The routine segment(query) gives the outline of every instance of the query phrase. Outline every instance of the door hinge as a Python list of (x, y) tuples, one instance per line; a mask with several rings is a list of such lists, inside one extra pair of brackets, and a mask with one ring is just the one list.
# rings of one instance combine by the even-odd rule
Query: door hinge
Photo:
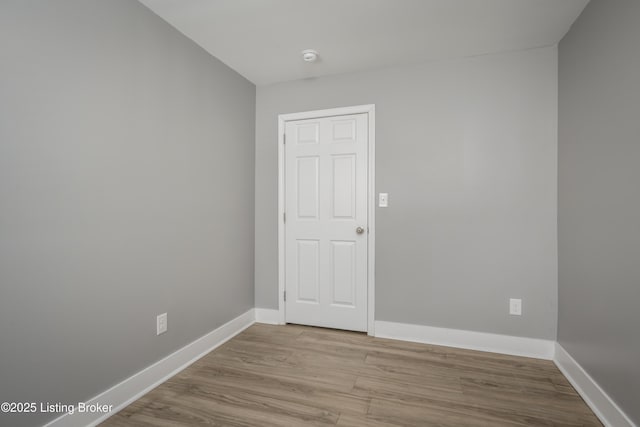
[(283, 144), (286, 144), (286, 134), (283, 134)]
[(283, 294), (284, 301), (286, 302), (286, 289)]
[(286, 213), (287, 212), (283, 213), (283, 222), (286, 223)]

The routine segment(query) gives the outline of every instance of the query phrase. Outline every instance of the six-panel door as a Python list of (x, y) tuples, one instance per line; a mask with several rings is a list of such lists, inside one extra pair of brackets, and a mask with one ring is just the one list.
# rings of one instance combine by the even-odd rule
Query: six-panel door
[(357, 114), (286, 122), (285, 167), (285, 260), (286, 322), (360, 331), (367, 331), (367, 170), (368, 114)]

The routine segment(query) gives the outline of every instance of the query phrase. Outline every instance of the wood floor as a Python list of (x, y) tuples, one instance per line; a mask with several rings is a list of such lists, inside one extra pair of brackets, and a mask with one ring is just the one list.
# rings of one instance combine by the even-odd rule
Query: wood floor
[(255, 324), (248, 329), (106, 421), (102, 426), (295, 426), (318, 425), (363, 426), (600, 426), (601, 424), (552, 362), (533, 359), (374, 338), (364, 334), (292, 325), (278, 326)]

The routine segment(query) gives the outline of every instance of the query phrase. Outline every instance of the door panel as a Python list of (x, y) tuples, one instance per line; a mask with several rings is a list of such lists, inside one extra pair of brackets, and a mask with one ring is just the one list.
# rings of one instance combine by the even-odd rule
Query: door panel
[(352, 142), (356, 141), (356, 119), (350, 118), (348, 119), (333, 119), (331, 123), (333, 135), (333, 142)]
[(313, 157), (298, 157), (296, 166), (297, 172), (295, 184), (297, 188), (297, 219), (318, 219), (319, 201), (318, 197), (319, 175), (319, 158), (315, 156)]
[(356, 159), (354, 155), (340, 155), (338, 156), (332, 156), (332, 194), (333, 218), (355, 219), (355, 203), (356, 201), (354, 196), (356, 191), (355, 186), (356, 182), (355, 171), (355, 161)]
[(313, 303), (317, 304), (319, 301), (319, 240), (297, 240), (297, 270), (298, 274), (297, 281), (297, 300), (300, 302)]
[[(356, 114), (285, 122), (285, 209), (287, 216), (285, 227), (285, 262), (286, 322), (353, 330), (367, 331), (367, 186), (368, 114)], [(358, 227), (362, 227), (363, 233), (357, 234)]]
[(356, 277), (356, 259), (355, 255), (356, 241), (345, 242), (347, 241), (331, 241), (332, 251), (332, 273), (333, 297), (331, 303), (333, 305), (345, 305), (353, 307), (355, 305), (356, 285), (355, 281)]
[(297, 138), (296, 140), (298, 144), (317, 144), (319, 141), (319, 123), (315, 122), (307, 122), (296, 127), (297, 133)]

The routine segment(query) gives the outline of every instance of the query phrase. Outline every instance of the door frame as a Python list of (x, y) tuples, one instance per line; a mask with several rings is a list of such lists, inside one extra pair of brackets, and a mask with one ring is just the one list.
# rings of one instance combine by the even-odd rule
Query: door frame
[(366, 113), (368, 117), (368, 139), (367, 143), (368, 161), (367, 194), (368, 235), (367, 254), (367, 331), (368, 335), (374, 336), (375, 304), (375, 172), (375, 104), (355, 106), (284, 114), (278, 115), (278, 319), (280, 324), (286, 324), (286, 318), (284, 297), (285, 287), (285, 224), (284, 220), (285, 206), (285, 159), (284, 138), (286, 122), (290, 121)]

